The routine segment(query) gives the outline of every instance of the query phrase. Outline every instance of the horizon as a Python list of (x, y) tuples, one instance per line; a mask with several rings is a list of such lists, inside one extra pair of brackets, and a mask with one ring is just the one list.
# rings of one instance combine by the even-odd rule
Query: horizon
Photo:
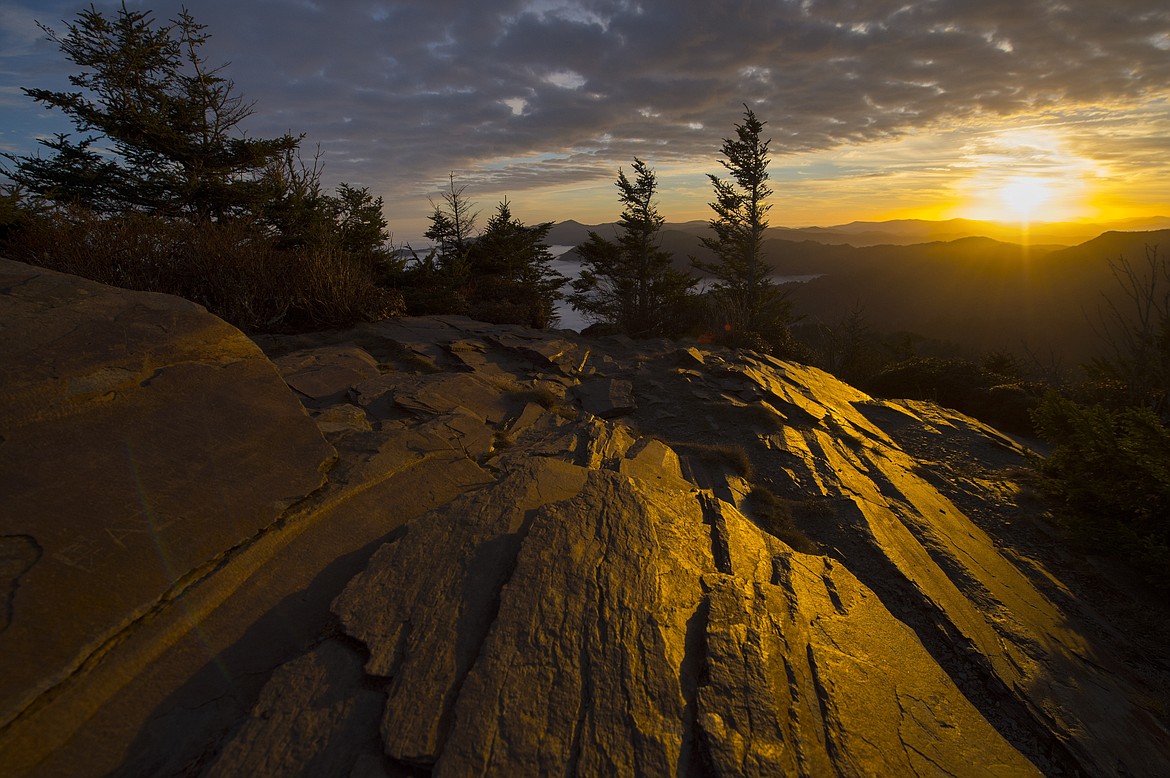
[[(1060, 245), (1068, 247), (1084, 243), (1111, 232), (1158, 232), (1170, 230), (1170, 216), (1157, 215), (1108, 221), (1087, 220), (1017, 223), (955, 217), (941, 220), (919, 219), (903, 219), (879, 221), (857, 220), (842, 224), (799, 226), (770, 224), (767, 231), (799, 233), (792, 236), (795, 241), (827, 242), (811, 236), (832, 236), (831, 245), (850, 245), (859, 248), (882, 244), (864, 238), (878, 236), (894, 238), (894, 245), (913, 245), (917, 243), (960, 240), (966, 238), (986, 238), (999, 242), (1025, 246)], [(569, 223), (587, 229), (614, 226), (616, 221), (601, 222), (593, 224), (570, 219), (552, 223), (555, 228)], [(669, 231), (706, 223), (706, 220), (689, 220), (685, 222), (664, 222), (663, 229)], [(955, 232), (938, 232), (949, 228)], [(917, 233), (910, 225), (920, 228)]]
[[(1170, 214), (1170, 12), (1160, 0), (1134, 0), (1124, 12), (1087, 1), (1030, 0), (995, 7), (973, 0), (916, 6), (878, 1), (848, 8), (816, 0), (744, 10), (643, 1), (494, 0), (483, 3), (275, 3), (258, 6), (209, 0), (193, 11), (211, 37), (203, 51), (256, 107), (245, 128), (253, 138), (305, 132), (304, 157), (320, 145), (326, 187), (345, 181), (382, 197), (395, 243), (418, 242), (435, 199), (452, 172), (485, 216), (506, 196), (525, 223), (573, 221), (600, 224), (618, 219), (616, 175), (638, 155), (657, 172), (659, 209), (668, 222), (705, 221), (710, 217), (710, 173), (724, 175), (719, 148), (749, 104), (766, 126), (771, 145), (772, 223), (796, 229), (904, 219), (940, 221), (961, 218), (1008, 223), (1108, 222)], [(21, 87), (67, 89), (71, 66), (35, 22), (63, 30), (85, 3), (19, 0), (0, 7), (0, 152), (35, 154), (36, 139), (71, 130), (64, 117), (45, 110), (20, 92)], [(127, 2), (131, 10), (152, 9), (160, 22), (176, 15), (180, 2)], [(118, 4), (99, 1), (97, 10), (110, 14)]]
[[(844, 222), (799, 225), (777, 224), (769, 224), (769, 229), (794, 230), (829, 230), (856, 225), (885, 225), (903, 222), (917, 222), (929, 224), (946, 224), (954, 222), (966, 222), (991, 225), (1007, 229), (1019, 228), (1020, 226), (1033, 227), (1067, 226), (1074, 225), (1093, 227), (1133, 222), (1158, 221), (1170, 222), (1170, 216), (1157, 213), (1149, 215), (1127, 217), (1116, 219), (1095, 219), (1082, 217), (1073, 219), (1048, 221), (1038, 220), (1023, 222), (973, 218), (957, 216), (935, 219), (916, 217), (884, 219), (880, 220), (856, 219)], [(618, 219), (595, 222), (585, 222), (579, 219), (569, 218), (553, 221), (554, 226), (572, 222), (586, 227), (613, 224), (617, 223)], [(710, 222), (709, 218), (698, 218), (679, 221), (667, 220), (663, 226), (694, 224)]]

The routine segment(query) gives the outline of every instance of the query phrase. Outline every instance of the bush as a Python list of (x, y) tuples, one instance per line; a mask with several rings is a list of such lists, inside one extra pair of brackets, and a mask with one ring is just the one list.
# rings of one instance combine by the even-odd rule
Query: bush
[(253, 332), (345, 326), (359, 321), (383, 318), (402, 312), (401, 297), (374, 285), (374, 257), (351, 255), (328, 243), (282, 249), (259, 228), (246, 222), (196, 223), (132, 213), (112, 218), (101, 218), (87, 211), (75, 209), (28, 217), (2, 244), (3, 252), (11, 258), (127, 289), (175, 294), (205, 306), (209, 311), (247, 332)]
[(882, 397), (930, 400), (970, 415), (994, 426), (1024, 435), (1035, 434), (1031, 413), (1040, 401), (1040, 391), (1037, 386), (997, 372), (968, 360), (915, 357), (888, 365), (875, 375), (857, 385), (866, 392)]
[(800, 362), (809, 362), (812, 354), (805, 345), (796, 340), (791, 329), (797, 318), (792, 313), (787, 289), (769, 285), (759, 296), (763, 299), (755, 304), (755, 315), (750, 315), (751, 305), (745, 293), (732, 289), (715, 289), (699, 297), (704, 307), (703, 317), (708, 335), (703, 340), (734, 348), (743, 348), (762, 354), (769, 354), (779, 359)]
[(1122, 555), (1134, 561), (1150, 581), (1163, 588), (1170, 585), (1166, 575), (1170, 570), (1170, 432), (1149, 408), (1110, 409), (1100, 405), (1082, 405), (1050, 392), (1033, 414), (1038, 429), (1055, 447), (1051, 454), (1039, 463), (1042, 489), (1060, 501), (1060, 517), (1077, 539), (1096, 551)]

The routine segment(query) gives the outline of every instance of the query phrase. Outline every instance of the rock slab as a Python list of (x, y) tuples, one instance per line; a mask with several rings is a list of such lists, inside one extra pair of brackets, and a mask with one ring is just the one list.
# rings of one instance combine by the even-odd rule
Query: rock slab
[(0, 641), (0, 725), (9, 722), (42, 694), (67, 678), (126, 626), (178, 589), (187, 577), (275, 522), (290, 505), (320, 487), (333, 451), (266, 357), (249, 338), (194, 304), (166, 295), (129, 292), (0, 259), (0, 475), (0, 578), (7, 606)]

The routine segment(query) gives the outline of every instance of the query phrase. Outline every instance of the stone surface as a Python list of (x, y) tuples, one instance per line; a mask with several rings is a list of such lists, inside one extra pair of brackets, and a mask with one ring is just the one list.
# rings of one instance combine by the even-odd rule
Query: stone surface
[[(1039, 775), (1039, 771), (998, 734), (940, 668), (910, 629), (893, 617), (877, 597), (842, 566), (827, 558), (788, 552), (762, 536), (736, 511), (724, 505), (717, 528), (728, 535), (730, 568), (741, 575), (712, 574), (703, 578), (708, 590), (704, 682), (698, 692), (697, 719), (715, 774), (732, 776), (796, 774), (819, 775)], [(771, 577), (760, 576), (760, 562), (771, 564)]]
[(124, 291), (0, 259), (0, 484), (0, 519), (8, 612), (0, 641), (0, 726), (76, 671), (129, 623), (145, 615), (193, 574), (275, 522), (288, 507), (321, 486), (333, 451), (259, 349), (245, 336), (193, 304), (168, 296)]
[[(703, 595), (700, 574), (711, 567), (709, 542), (691, 496), (640, 488), (609, 473), (593, 471), (579, 494), (537, 510), (516, 557), (515, 568), (499, 595), (494, 622), (451, 709), (449, 733), (435, 762), (435, 775), (503, 774), (660, 775), (687, 774), (701, 769), (688, 709), (693, 700), (699, 646), (687, 638)], [(684, 521), (679, 511), (688, 511), (693, 521)]]
[[(581, 468), (555, 460), (534, 460), (490, 489), (492, 499), (468, 495), (412, 526), (403, 539), (378, 551), (365, 573), (357, 577), (333, 605), (346, 632), (364, 642), (370, 653), (365, 669), (370, 675), (395, 679), (383, 723), (387, 752), (398, 761), (416, 764), (432, 764), (439, 749), (444, 720), (450, 715), (449, 707), (474, 660), (485, 632), (491, 626), (498, 588), (508, 579), (532, 512), (547, 500), (564, 498), (582, 487), (586, 473)], [(418, 567), (413, 561), (438, 544), (448, 550), (443, 564)], [(389, 604), (385, 592), (402, 593)]]
[(209, 778), (233, 778), (244, 775), (265, 776), (321, 776), (348, 775), (362, 758), (381, 757), (376, 738), (377, 728), (384, 701), (381, 694), (365, 687), (361, 659), (354, 650), (335, 641), (327, 641), (309, 653), (278, 668), (235, 737), (228, 743), (205, 775)]
[(375, 377), (379, 374), (377, 361), (362, 349), (354, 346), (335, 346), (286, 355), (274, 361), (288, 385), (306, 398), (326, 405), (340, 402), (346, 399), (354, 386), (364, 380)]
[(612, 419), (630, 414), (636, 409), (636, 403), (631, 382), (625, 380), (608, 378), (598, 378), (586, 381), (577, 387), (574, 393), (578, 399), (583, 410), (604, 419)]
[(314, 415), (314, 419), (322, 432), (327, 435), (332, 434), (350, 432), (372, 432), (373, 428), (365, 411), (361, 408), (348, 403), (330, 406)]
[[(455, 317), (400, 318), (341, 331), (258, 339), (288, 382), (283, 402), (299, 397), (336, 450), (326, 481), (305, 501), (176, 590), (54, 694), (43, 695), (0, 734), (0, 761), (15, 775), (780, 775), (1158, 775), (1170, 773), (1170, 736), (1167, 732), (1166, 604), (1147, 600), (1129, 622), (1086, 601), (1102, 580), (1058, 551), (1041, 513), (1011, 479), (1027, 463), (1018, 443), (975, 421), (930, 404), (875, 400), (816, 369), (753, 354), (686, 344), (536, 331)], [(19, 528), (0, 537), (0, 582), (16, 626), (27, 583), (47, 558), (38, 538)], [(4, 387), (31, 427), (51, 426), (70, 406), (22, 374)], [(70, 383), (89, 398), (138, 386), (136, 367), (111, 351)], [(319, 459), (268, 446), (263, 458), (288, 483), (322, 483)], [(157, 334), (140, 347), (161, 365), (190, 345)], [(64, 291), (42, 309), (91, 319), (84, 297)], [(236, 401), (250, 408), (251, 387), (275, 376), (269, 365), (265, 377), (232, 374)], [(215, 495), (222, 473), (191, 470), (189, 489)], [(49, 340), (38, 349), (47, 364), (68, 361), (73, 343)], [(108, 430), (86, 413), (67, 416), (86, 435)], [(222, 524), (230, 527), (246, 497), (232, 493)], [(195, 428), (170, 427), (172, 444), (190, 444)], [(131, 484), (113, 482), (110, 492), (132, 499)]]

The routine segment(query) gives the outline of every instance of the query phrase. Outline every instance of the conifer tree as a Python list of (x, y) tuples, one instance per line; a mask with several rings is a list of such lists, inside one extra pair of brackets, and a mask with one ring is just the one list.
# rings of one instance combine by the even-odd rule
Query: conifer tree
[(584, 262), (581, 274), (572, 284), (574, 292), (568, 296), (573, 307), (595, 321), (613, 324), (634, 338), (676, 334), (685, 317), (681, 315), (689, 292), (696, 282), (691, 276), (673, 269), (670, 254), (659, 247), (658, 234), (666, 219), (658, 212), (655, 200), (657, 181), (653, 171), (642, 160), (635, 158), (633, 164), (635, 179), (631, 181), (624, 170), (620, 170), (616, 183), (623, 208), (618, 225), (617, 241), (610, 241), (591, 231), (589, 239), (577, 249)]
[(466, 185), (456, 185), (451, 172), (447, 189), (441, 192), (438, 202), (431, 198), (432, 213), (429, 218), (430, 225), (423, 235), (432, 244), (426, 254), (421, 255), (411, 250), (413, 258), (400, 274), (400, 284), (410, 312), (416, 315), (445, 314), (470, 314), (469, 281), (470, 274), (469, 255), (475, 235), (479, 212), (475, 204), (466, 194)]
[(337, 236), (343, 250), (355, 256), (370, 255), (380, 257), (386, 253), (385, 245), (389, 242), (388, 223), (384, 215), (384, 201), (382, 197), (374, 197), (367, 187), (356, 187), (342, 182), (337, 188), (336, 193), (328, 199), (329, 206)]
[(23, 89), (26, 94), (47, 107), (64, 111), (83, 138), (75, 141), (66, 133), (41, 141), (49, 156), (4, 156), (16, 167), (7, 173), (26, 194), (56, 202), (79, 204), (105, 216), (135, 211), (170, 217), (218, 220), (253, 212), (268, 194), (264, 173), (272, 161), (296, 150), (301, 139), (288, 134), (274, 139), (249, 139), (237, 128), (253, 112), (219, 68), (209, 67), (200, 50), (210, 37), (185, 9), (171, 22), (159, 25), (149, 12), (130, 11), (124, 3), (111, 20), (91, 5), (60, 36), (44, 24), (40, 26), (81, 71), (69, 80), (80, 91), (60, 92), (44, 89)]
[(528, 226), (512, 216), (509, 203), (505, 198), (488, 221), (484, 230), (472, 243), (468, 252), (470, 315), (476, 318), (495, 323), (513, 323), (539, 328), (551, 326), (555, 321), (555, 304), (561, 297), (560, 289), (567, 279), (550, 266), (553, 258), (545, 244), (552, 222)]
[(465, 194), (466, 185), (456, 185), (451, 172), (448, 188), (440, 194), (440, 202), (431, 201), (432, 211), (429, 228), (423, 235), (433, 243), (435, 257), (440, 267), (452, 271), (465, 262), (473, 240), (480, 212)]
[(772, 270), (765, 258), (763, 243), (772, 190), (768, 184), (768, 153), (770, 141), (760, 138), (765, 126), (745, 104), (744, 121), (735, 127), (736, 138), (723, 140), (721, 163), (731, 175), (729, 181), (712, 174), (708, 176), (714, 188), (715, 200), (709, 205), (716, 214), (709, 223), (715, 237), (704, 237), (702, 243), (718, 257), (714, 263), (695, 262), (696, 267), (711, 274), (716, 280), (712, 293), (732, 343), (783, 352), (791, 349), (791, 336), (788, 329), (792, 319), (786, 295), (771, 279)]

